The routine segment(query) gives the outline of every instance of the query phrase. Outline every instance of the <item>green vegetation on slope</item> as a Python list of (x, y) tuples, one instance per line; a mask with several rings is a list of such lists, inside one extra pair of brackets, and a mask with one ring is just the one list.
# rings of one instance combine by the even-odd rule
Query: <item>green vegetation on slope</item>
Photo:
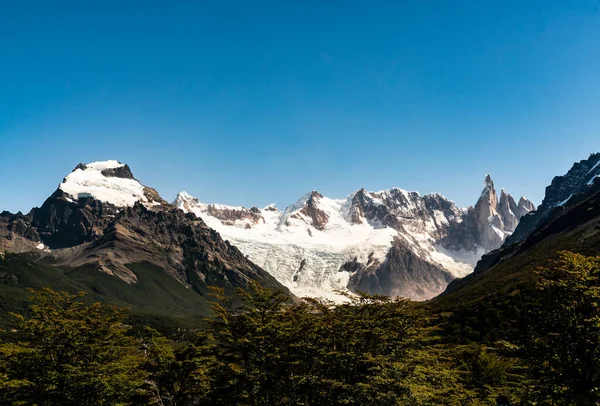
[(475, 272), (463, 279), (452, 282), (445, 293), (428, 302), (432, 312), (440, 315), (446, 321), (444, 325), (446, 339), (461, 342), (476, 340), (487, 343), (502, 339), (512, 340), (527, 334), (524, 324), (514, 321), (521, 319), (532, 301), (536, 301), (539, 295), (536, 285), (539, 281), (538, 269), (547, 265), (548, 261), (558, 259), (561, 251), (569, 251), (588, 256), (600, 255), (600, 193), (594, 193), (567, 207), (559, 207), (552, 214), (549, 219), (522, 243), (508, 246), (484, 256)]
[(519, 313), (500, 312), (498, 322), (515, 328), (498, 337), (465, 335), (465, 330), (448, 331), (448, 317), (428, 312), (428, 307), (408, 301), (364, 294), (341, 306), (314, 299), (291, 304), (283, 293), (252, 285), (249, 292), (239, 290), (235, 298), (224, 294), (223, 290), (215, 289), (214, 318), (202, 329), (163, 335), (154, 329), (134, 330), (125, 326), (122, 312), (110, 306), (85, 302), (80, 295), (41, 290), (33, 294), (34, 301), (27, 314), (15, 317), (15, 332), (6, 332), (0, 346), (0, 403), (10, 405), (86, 405), (90, 404), (159, 405), (490, 405), (502, 394), (518, 405), (591, 405), (600, 403), (600, 257), (588, 257), (563, 251), (558, 260), (538, 269), (530, 297), (522, 292), (515, 295), (522, 303)]
[(557, 207), (537, 229), (521, 243), (508, 246), (484, 256), (478, 265), (479, 270), (460, 280), (451, 283), (446, 293), (434, 299), (432, 303), (435, 307), (448, 309), (456, 305), (467, 306), (483, 301), (492, 296), (513, 295), (515, 290), (522, 289), (530, 290), (536, 280), (534, 271), (539, 267), (545, 265), (549, 259), (557, 259), (559, 251), (569, 251), (591, 256), (600, 255), (600, 191), (579, 197), (576, 203), (565, 206)]
[(136, 347), (136, 339), (126, 334), (128, 328), (122, 323), (125, 316), (121, 310), (98, 303), (87, 305), (78, 300), (81, 296), (44, 289), (35, 293), (29, 317), (16, 316), (18, 340), (0, 345), (0, 403), (18, 405), (111, 405), (122, 404), (122, 399), (134, 399), (140, 393), (145, 375), (141, 368), (143, 359)]
[(137, 276), (139, 282), (131, 284), (87, 266), (76, 268), (65, 268), (41, 264), (30, 261), (26, 256), (7, 253), (0, 260), (0, 327), (9, 322), (8, 312), (24, 312), (28, 306), (28, 289), (39, 289), (49, 287), (58, 291), (74, 292), (83, 292), (87, 294), (85, 300), (89, 302), (97, 301), (131, 309), (130, 322), (164, 328), (191, 327), (204, 325), (203, 318), (210, 314), (210, 304), (206, 298), (187, 288), (160, 268), (147, 262), (127, 265)]

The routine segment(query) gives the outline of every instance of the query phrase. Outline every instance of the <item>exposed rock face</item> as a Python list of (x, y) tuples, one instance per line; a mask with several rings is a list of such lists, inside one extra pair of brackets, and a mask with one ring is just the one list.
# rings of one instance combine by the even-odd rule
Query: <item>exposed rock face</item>
[(31, 224), (31, 216), (20, 213), (14, 214), (5, 211), (0, 214), (0, 253), (7, 250), (14, 252), (22, 252), (34, 250), (39, 246), (40, 238), (35, 228)]
[(32, 224), (39, 234), (42, 241), (51, 249), (75, 246), (89, 241), (102, 234), (103, 230), (119, 211), (119, 207), (89, 197), (80, 199), (75, 202), (68, 198), (62, 190), (59, 189), (49, 197), (40, 208), (32, 209)]
[[(467, 272), (472, 265), (458, 261), (453, 261), (451, 257), (437, 257), (436, 252), (448, 242), (447, 238), (451, 230), (459, 228), (464, 219), (464, 214), (453, 202), (438, 193), (422, 196), (415, 192), (407, 192), (401, 189), (394, 188), (389, 190), (378, 192), (368, 192), (363, 189), (358, 191), (352, 198), (348, 212), (349, 221), (355, 224), (371, 224), (377, 227), (387, 227), (396, 230), (398, 234), (384, 258), (377, 258), (375, 263), (359, 266), (353, 261), (344, 265), (343, 269), (353, 270), (348, 286), (350, 290), (407, 297), (417, 300), (429, 299), (443, 290), (449, 281), (462, 272)], [(445, 260), (445, 265), (440, 264), (439, 260)], [(471, 249), (475, 246), (473, 241)]]
[(124, 165), (122, 166), (113, 168), (109, 168), (101, 170), (101, 174), (106, 177), (115, 177), (127, 179), (135, 179), (128, 165)]
[(480, 198), (475, 206), (474, 211), (479, 236), (480, 236), (478, 243), (488, 251), (496, 248), (500, 246), (504, 240), (506, 236), (504, 232), (504, 225), (501, 217), (497, 210), (498, 208), (498, 201), (493, 181), (488, 174), (485, 180), (485, 187)]
[[(160, 199), (157, 193), (151, 189), (147, 188), (134, 178), (128, 166), (116, 161), (112, 161), (94, 162), (87, 164), (80, 164), (68, 175), (64, 179), (57, 189), (63, 192), (62, 196), (69, 201), (75, 202), (82, 198), (91, 198), (120, 207), (132, 207), (138, 200), (149, 206), (164, 204), (164, 200)], [(154, 195), (158, 200), (151, 200)]]
[(248, 209), (244, 208), (236, 209), (231, 209), (225, 206), (209, 204), (207, 208), (207, 214), (219, 219), (220, 220), (229, 225), (235, 225), (237, 221), (245, 222), (245, 227), (249, 227), (253, 224), (257, 224), (264, 221), (258, 208), (254, 207)]
[(262, 210), (273, 212), (277, 212), (278, 210), (275, 204), (271, 204), (267, 206)]
[(363, 224), (365, 219), (365, 215), (364, 210), (369, 204), (371, 199), (367, 196), (368, 192), (363, 188), (362, 188), (354, 194), (351, 204), (349, 212), (349, 217), (351, 224)]
[(155, 206), (159, 205), (164, 207), (168, 209), (172, 206), (171, 205), (161, 197), (155, 189), (148, 187), (144, 186), (143, 192), (148, 202), (151, 202), (150, 206)]
[(442, 268), (434, 265), (423, 259), (401, 240), (396, 238), (384, 262), (378, 267), (365, 267), (353, 274), (350, 279), (349, 288), (354, 291), (360, 291), (391, 296), (409, 297), (419, 301), (429, 299), (444, 291), (449, 282), (454, 279), (454, 276)]
[[(446, 248), (455, 250), (460, 249), (472, 251), (478, 246), (488, 251), (499, 247), (507, 235), (513, 232), (521, 217), (521, 211), (512, 196), (503, 190), (498, 200), (491, 177), (487, 175), (485, 181), (485, 187), (474, 208), (461, 210), (451, 201), (439, 194), (432, 194), (421, 196), (415, 192), (406, 192), (400, 189), (395, 189), (374, 193), (361, 189), (353, 196), (349, 212), (349, 220), (354, 224), (362, 224), (366, 222), (373, 222), (402, 231), (408, 226), (422, 230), (428, 229), (430, 237), (441, 244)], [(522, 207), (532, 205), (526, 198), (521, 198)]]
[[(380, 265), (367, 267), (359, 267), (351, 277), (348, 287), (352, 290), (361, 290), (369, 292), (409, 297), (416, 300), (426, 300), (442, 292), (447, 284), (457, 276), (467, 274), (478, 258), (476, 254), (471, 254), (472, 259), (471, 263), (452, 260), (452, 251), (477, 252), (490, 228), (487, 221), (478, 228), (476, 209), (461, 210), (451, 201), (439, 194), (420, 195), (414, 192), (407, 192), (400, 189), (391, 189), (387, 191), (372, 193), (361, 190), (354, 196), (349, 212), (351, 221), (360, 224), (366, 222), (392, 228), (398, 231), (397, 237)], [(495, 194), (485, 196), (497, 205)], [(484, 210), (485, 206), (481, 198), (478, 207), (480, 212)], [(443, 256), (438, 256), (441, 250)]]
[(71, 247), (91, 241), (103, 235), (105, 229), (116, 217), (125, 205), (139, 197), (148, 206), (169, 205), (158, 194), (155, 190), (144, 186), (135, 179), (129, 167), (116, 161), (107, 161), (88, 164), (80, 163), (63, 181), (56, 190), (43, 204), (40, 208), (36, 208), (31, 211), (32, 225), (38, 232), (42, 241), (51, 249)]
[(200, 203), (199, 199), (192, 196), (187, 193), (188, 192), (183, 191), (183, 192), (178, 193), (174, 202), (173, 201), (173, 205), (178, 207), (186, 212), (190, 212), (192, 208), (203, 209), (205, 205)]
[(518, 203), (517, 212), (518, 212), (519, 220), (526, 215), (535, 210), (535, 208), (534, 204), (525, 198), (521, 197)]
[(500, 215), (503, 226), (503, 231), (511, 233), (513, 232), (518, 224), (519, 218), (517, 216), (519, 213), (517, 209), (517, 205), (513, 197), (507, 194), (502, 188), (497, 210)]
[(431, 230), (433, 238), (437, 239), (446, 234), (446, 230), (454, 223), (460, 222), (462, 215), (461, 210), (451, 201), (439, 194), (431, 194), (423, 196), (416, 192), (409, 192), (396, 188), (379, 192), (368, 192), (362, 189), (355, 193), (351, 200), (348, 216), (350, 223), (356, 224), (372, 223), (380, 227), (389, 227), (399, 231), (405, 231), (405, 225), (413, 226), (423, 229), (427, 228), (425, 223), (430, 223), (434, 226)]
[[(204, 204), (194, 197), (185, 192), (182, 192), (177, 195), (173, 205), (189, 212), (193, 209), (217, 219), (228, 226), (236, 226), (244, 228), (250, 228), (254, 225), (265, 222), (261, 214), (261, 210), (256, 207), (249, 208), (230, 206), (215, 204)], [(277, 211), (276, 206), (265, 208), (270, 211)]]
[(507, 237), (513, 233), (519, 222), (533, 204), (525, 198), (521, 197), (518, 205), (511, 195), (502, 190), (499, 200), (493, 182), (489, 174), (485, 179), (485, 186), (474, 208), (470, 208), (466, 211), (462, 225), (450, 231), (447, 246), (471, 250), (476, 246), (482, 247), (487, 252), (499, 248)]
[(522, 212), (533, 212), (529, 215), (524, 215), (523, 219), (511, 237), (507, 239), (507, 244), (512, 244), (523, 240), (557, 207), (565, 205), (572, 197), (582, 193), (586, 193), (589, 189), (600, 176), (600, 153), (590, 154), (588, 159), (575, 163), (571, 169), (564, 175), (555, 177), (552, 181), (550, 185), (546, 187), (545, 196), (542, 202), (534, 212), (533, 205), (519, 202), (519, 207), (522, 208)]
[[(331, 297), (336, 290), (350, 289), (427, 299), (440, 292), (451, 279), (469, 274), (482, 253), (499, 247), (506, 235), (512, 232), (521, 215), (531, 209), (531, 204), (523, 197), (519, 203), (503, 191), (498, 199), (491, 176), (486, 177), (485, 188), (475, 207), (460, 209), (450, 200), (439, 194), (422, 195), (397, 188), (374, 192), (362, 189), (344, 199), (329, 199), (314, 190), (280, 213), (273, 204), (263, 209), (204, 204), (184, 192), (178, 195), (174, 205), (190, 214), (185, 215), (163, 200), (157, 192), (136, 180), (128, 166), (113, 160), (78, 165), (41, 207), (22, 218), (0, 218), (0, 232), (4, 236), (2, 249), (37, 250), (59, 264), (73, 266), (93, 264), (100, 270), (134, 284), (137, 275), (127, 268), (128, 263), (146, 261), (159, 266), (186, 285), (202, 293), (207, 286), (242, 287), (250, 280), (258, 280), (269, 286), (287, 286), (299, 295)], [(225, 236), (231, 243), (222, 240), (219, 233)]]
[(123, 209), (104, 229), (101, 236), (86, 244), (57, 251), (53, 253), (58, 263), (63, 265), (78, 266), (89, 263), (98, 264), (100, 270), (117, 276), (129, 282), (135, 282), (135, 276), (125, 265), (129, 263), (147, 261), (160, 266), (183, 283), (195, 289), (204, 296), (209, 294), (208, 286), (218, 286), (231, 289), (238, 287), (246, 288), (251, 280), (258, 280), (267, 287), (282, 287), (272, 276), (251, 262), (236, 248), (222, 239), (216, 231), (208, 227), (199, 219), (191, 214), (185, 214), (176, 208), (169, 211), (149, 209), (137, 202), (133, 207)]
[(310, 219), (313, 226), (318, 230), (323, 230), (329, 219), (327, 215), (324, 211), (319, 208), (319, 202), (323, 197), (320, 193), (316, 191), (312, 191), (306, 203), (299, 212)]
[(18, 214), (10, 216), (7, 223), (7, 230), (10, 232), (23, 237), (34, 242), (39, 242), (40, 240), (39, 234), (38, 234), (36, 229), (31, 226), (31, 217), (23, 215), (19, 213)]
[[(500, 291), (507, 292), (511, 289), (519, 289), (532, 280), (531, 274), (537, 267), (547, 265), (549, 259), (556, 258), (558, 251), (565, 250), (594, 256), (600, 254), (600, 154), (592, 154), (589, 159), (578, 162), (565, 175), (554, 178), (551, 184), (546, 189), (546, 195), (538, 210), (527, 214), (534, 206), (526, 200), (520, 200), (518, 206), (523, 216), (514, 234), (510, 236), (502, 247), (484, 255), (477, 265), (473, 273), (464, 278), (453, 281), (444, 293), (437, 301), (464, 301), (496, 294)], [(512, 284), (506, 287), (506, 281)], [(501, 279), (504, 283), (498, 284)]]
[(481, 238), (480, 236), (474, 207), (472, 206), (462, 210), (462, 216), (458, 218), (461, 220), (448, 229), (448, 234), (440, 239), (440, 244), (447, 249), (456, 251), (460, 250), (469, 251), (476, 251)]

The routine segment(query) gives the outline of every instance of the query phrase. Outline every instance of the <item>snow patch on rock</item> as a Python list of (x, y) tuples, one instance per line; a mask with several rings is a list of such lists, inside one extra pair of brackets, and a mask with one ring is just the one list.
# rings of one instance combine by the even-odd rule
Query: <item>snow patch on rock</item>
[(119, 168), (125, 166), (114, 159), (106, 161), (93, 162), (79, 167), (69, 174), (59, 186), (59, 189), (66, 193), (73, 201), (77, 201), (79, 198), (90, 197), (119, 207), (132, 206), (138, 201), (148, 204), (148, 200), (144, 193), (144, 187), (138, 180), (115, 177), (109, 177), (102, 174), (103, 170)]

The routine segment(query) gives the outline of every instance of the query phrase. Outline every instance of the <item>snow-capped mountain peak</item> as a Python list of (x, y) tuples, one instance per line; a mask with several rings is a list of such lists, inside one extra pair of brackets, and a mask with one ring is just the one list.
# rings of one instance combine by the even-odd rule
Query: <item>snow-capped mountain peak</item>
[(80, 198), (91, 197), (97, 200), (119, 207), (133, 206), (137, 200), (148, 206), (159, 204), (159, 198), (153, 197), (151, 191), (134, 178), (129, 167), (115, 160), (93, 162), (88, 164), (80, 164), (68, 175), (64, 179), (59, 188), (65, 195), (67, 199), (75, 202)]
[(183, 192), (178, 193), (175, 199), (172, 204), (177, 207), (187, 212), (192, 212), (194, 208), (202, 207), (206, 206), (199, 201), (199, 199), (192, 196), (185, 191), (181, 191)]
[(334, 200), (325, 197), (317, 191), (314, 190), (305, 195), (295, 203), (288, 207), (284, 212), (279, 223), (278, 228), (297, 226), (303, 227), (308, 225), (319, 231), (323, 231), (327, 225), (331, 217), (338, 213), (340, 208), (341, 200)]
[(188, 193), (185, 191), (183, 191), (179, 193), (178, 194), (176, 198), (176, 199), (191, 200), (199, 201), (198, 200), (198, 199), (192, 196)]
[(278, 211), (278, 209), (275, 203), (270, 203), (270, 204), (266, 206), (261, 210), (270, 211)]
[[(323, 296), (336, 300), (340, 298), (332, 292), (354, 286), (358, 289), (368, 288), (372, 293), (409, 296), (415, 299), (428, 299), (444, 289), (450, 279), (470, 273), (483, 252), (500, 247), (505, 236), (511, 233), (514, 221), (503, 224), (492, 179), (488, 174), (483, 195), (475, 209), (464, 210), (442, 195), (434, 193), (424, 195), (398, 188), (392, 188), (374, 192), (361, 189), (342, 199), (331, 199), (313, 189), (280, 213), (273, 204), (263, 209), (205, 204), (183, 192), (178, 195), (173, 204), (185, 211), (194, 213), (236, 246), (254, 262), (265, 269), (299, 296)], [(388, 269), (411, 271), (409, 262), (400, 267), (394, 262), (402, 259), (401, 252), (411, 252), (421, 270), (428, 269), (436, 274), (419, 282), (412, 281), (400, 287), (385, 281), (385, 276), (373, 283), (370, 272), (384, 272)], [(516, 218), (517, 205), (509, 194), (503, 193), (503, 211)], [(487, 213), (482, 221), (477, 221), (476, 214)], [(493, 242), (485, 237), (490, 235), (495, 236)], [(487, 220), (490, 216), (498, 218), (493, 221)], [(406, 280), (413, 278), (407, 273)]]

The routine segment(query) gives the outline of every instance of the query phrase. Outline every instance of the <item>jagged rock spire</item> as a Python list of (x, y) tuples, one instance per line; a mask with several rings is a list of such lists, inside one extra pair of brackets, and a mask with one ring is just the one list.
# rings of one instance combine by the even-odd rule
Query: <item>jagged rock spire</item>
[(485, 178), (485, 182), (486, 188), (494, 188), (494, 184), (492, 179), (490, 175), (491, 174), (487, 174)]

